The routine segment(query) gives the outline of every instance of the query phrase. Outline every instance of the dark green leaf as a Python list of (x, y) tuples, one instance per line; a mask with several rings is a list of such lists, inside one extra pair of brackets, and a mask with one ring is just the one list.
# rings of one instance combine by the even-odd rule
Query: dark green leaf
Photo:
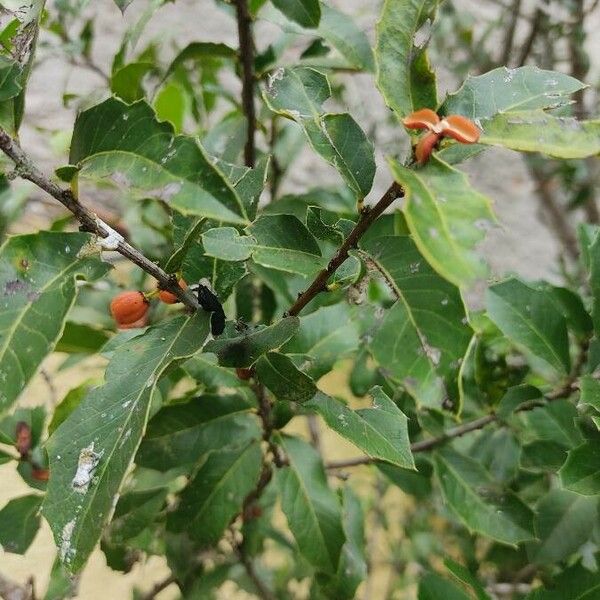
[(296, 317), (287, 317), (270, 326), (259, 326), (254, 328), (250, 327), (239, 332), (226, 330), (225, 335), (217, 340), (213, 340), (207, 344), (206, 351), (217, 354), (220, 365), (228, 367), (249, 367), (264, 354), (279, 347), (292, 337), (299, 327), (300, 320)]
[(545, 362), (558, 373), (564, 375), (570, 371), (570, 361), (566, 321), (545, 292), (532, 288), (516, 278), (511, 278), (501, 283), (490, 286), (486, 294), (488, 314), (492, 320), (509, 339)]
[(375, 387), (371, 392), (373, 399), (373, 404), (371, 408), (353, 411), (342, 402), (320, 392), (311, 400), (303, 406), (308, 409), (320, 414), (329, 426), (340, 435), (347, 439), (371, 457), (376, 459), (383, 460), (400, 467), (411, 469), (415, 468), (414, 461), (411, 453), (407, 427), (407, 418), (388, 396), (383, 391), (380, 387)]
[(318, 27), (321, 16), (321, 10), (319, 0), (273, 0), (274, 6), (280, 10), (286, 17), (304, 27), (311, 28)]
[(466, 594), (463, 590), (450, 581), (434, 573), (427, 573), (420, 578), (418, 594), (418, 600), (471, 600), (470, 596)]
[(306, 277), (312, 277), (325, 266), (326, 262), (315, 239), (302, 222), (292, 215), (265, 215), (258, 218), (247, 230), (257, 240), (252, 252), (252, 257), (255, 262), (263, 266), (287, 272), (300, 274)]
[(570, 567), (559, 573), (547, 588), (538, 588), (533, 591), (527, 596), (527, 600), (595, 600), (600, 593), (600, 573), (590, 571), (578, 563)]
[(431, 464), (428, 460), (419, 455), (415, 455), (415, 466), (417, 471), (410, 469), (404, 469), (388, 464), (380, 462), (376, 464), (377, 468), (395, 485), (399, 487), (403, 492), (414, 496), (418, 499), (424, 499), (430, 495), (432, 489), (431, 478), (433, 471)]
[(533, 512), (513, 492), (504, 490), (498, 486), (477, 460), (447, 448), (435, 454), (434, 460), (437, 475), (445, 501), (464, 525), (470, 530), (504, 543), (512, 545), (534, 538), (533, 525)]
[(64, 397), (54, 410), (51, 421), (48, 426), (48, 435), (51, 436), (61, 423), (64, 422), (73, 411), (81, 402), (88, 392), (92, 384), (88, 381), (75, 388), (71, 389)]
[(202, 456), (209, 452), (218, 450), (231, 446), (247, 445), (250, 440), (260, 438), (260, 427), (253, 413), (253, 406), (241, 396), (227, 395), (216, 396), (208, 395), (193, 399), (187, 403), (164, 407), (151, 419), (135, 459), (138, 465), (163, 471), (186, 465), (190, 466), (199, 461)]
[(280, 492), (282, 509), (287, 518), (288, 525), (296, 540), (300, 552), (306, 560), (319, 570), (333, 575), (337, 570), (345, 538), (342, 523), (342, 515), (339, 500), (327, 484), (327, 480), (319, 454), (309, 445), (297, 438), (276, 436), (276, 440), (283, 448), (289, 461), (288, 465), (277, 470), (276, 479)]
[(449, 571), (461, 582), (470, 587), (474, 592), (478, 600), (491, 600), (491, 597), (487, 593), (478, 579), (463, 565), (454, 561), (448, 557), (444, 562), (444, 564)]
[(209, 333), (209, 316), (203, 311), (199, 311), (193, 318), (179, 317), (166, 321), (125, 343), (116, 350), (107, 368), (104, 385), (91, 391), (70, 416), (59, 427), (49, 441), (47, 447), (52, 474), (43, 506), (43, 512), (53, 531), (62, 562), (73, 572), (80, 570), (99, 539), (102, 528), (110, 516), (113, 504), (139, 445), (146, 426), (153, 393), (159, 379), (167, 369), (201, 349)]
[(248, 259), (256, 242), (252, 236), (240, 236), (239, 232), (233, 227), (212, 228), (202, 234), (202, 242), (207, 255), (227, 261), (242, 261)]
[(261, 452), (259, 442), (255, 441), (246, 447), (233, 450), (217, 451), (210, 454), (193, 479), (183, 492), (177, 509), (168, 516), (168, 529), (176, 532), (187, 531), (200, 546), (208, 546), (216, 544), (233, 517), (241, 510), (244, 499), (257, 483), (261, 468)]
[(562, 485), (567, 489), (583, 495), (595, 495), (600, 494), (600, 447), (597, 439), (593, 442), (587, 442), (576, 448), (569, 451), (567, 460), (560, 470), (559, 473)]
[(173, 60), (167, 70), (165, 75), (165, 79), (169, 77), (180, 65), (189, 60), (193, 60), (202, 62), (207, 59), (213, 59), (217, 58), (234, 60), (237, 54), (235, 49), (222, 43), (204, 42), (192, 42), (185, 47)]
[(18, 63), (3, 56), (0, 56), (0, 102), (4, 102), (9, 99), (13, 98), (19, 94), (22, 88), (20, 80), (21, 78), (21, 68)]
[(107, 532), (110, 542), (114, 544), (122, 544), (144, 531), (155, 519), (163, 505), (168, 492), (166, 487), (152, 490), (127, 492), (120, 497), (116, 505), (114, 514)]
[(526, 425), (528, 435), (534, 438), (559, 444), (567, 448), (572, 448), (580, 444), (584, 440), (575, 422), (578, 415), (576, 407), (567, 400), (555, 400), (548, 404), (523, 413), (523, 419)]
[(377, 42), (375, 55), (377, 67), (377, 84), (387, 103), (400, 118), (419, 109), (427, 107), (435, 110), (437, 106), (437, 95), (435, 78), (428, 61), (425, 48), (416, 46), (415, 35), (428, 19), (432, 18), (437, 6), (437, 0), (412, 0), (408, 2), (398, 2), (394, 0), (386, 0), (377, 27)]
[(42, 500), (41, 496), (33, 495), (29, 495), (10, 500), (0, 511), (0, 544), (6, 552), (20, 554), (24, 554), (31, 544), (40, 526), (40, 520), (39, 511)]
[(41, 362), (54, 347), (62, 332), (66, 315), (74, 303), (77, 291), (75, 278), (82, 276), (89, 280), (94, 280), (105, 274), (110, 267), (100, 261), (99, 249), (92, 244), (90, 235), (82, 233), (60, 233), (40, 232), (35, 234), (10, 237), (0, 249), (0, 293), (3, 299), (0, 310), (0, 413), (10, 407), (35, 373)]
[(117, 96), (126, 102), (130, 103), (144, 98), (144, 90), (142, 86), (142, 81), (147, 74), (155, 68), (152, 63), (144, 62), (134, 62), (123, 67), (114, 72), (111, 77), (111, 91)]
[(595, 410), (600, 412), (600, 382), (590, 375), (585, 375), (580, 380), (580, 387), (581, 393), (579, 402), (593, 407)]
[(460, 413), (457, 382), (459, 366), (466, 352), (472, 333), (467, 323), (465, 308), (458, 289), (438, 275), (426, 262), (408, 236), (387, 236), (368, 240), (362, 246), (399, 299), (394, 306), (386, 312), (382, 322), (375, 332), (369, 347), (374, 358), (389, 377), (406, 387), (419, 403), (426, 406), (441, 408), (443, 400), (449, 395), (456, 402)]
[(293, 402), (303, 403), (312, 398), (318, 390), (312, 379), (297, 368), (288, 356), (275, 352), (269, 352), (261, 357), (256, 364), (256, 371), (259, 381), (267, 387), (277, 399)]
[(504, 419), (508, 417), (520, 407), (520, 406), (533, 400), (541, 400), (543, 397), (541, 392), (537, 387), (525, 384), (523, 385), (515, 386), (508, 389), (500, 401), (496, 409), (496, 413), (499, 418)]
[(289, 354), (307, 355), (312, 359), (312, 363), (308, 369), (303, 369), (315, 380), (330, 370), (336, 362), (349, 353), (355, 350), (359, 342), (357, 324), (353, 316), (353, 310), (344, 303), (340, 303), (330, 306), (321, 308), (310, 314), (300, 318), (300, 326), (298, 331), (290, 341), (282, 347), (282, 352)]
[(534, 521), (535, 532), (540, 541), (533, 544), (529, 552), (532, 561), (542, 565), (565, 560), (590, 538), (598, 516), (598, 498), (591, 498), (579, 495), (565, 490), (555, 489), (543, 496), (537, 506)]

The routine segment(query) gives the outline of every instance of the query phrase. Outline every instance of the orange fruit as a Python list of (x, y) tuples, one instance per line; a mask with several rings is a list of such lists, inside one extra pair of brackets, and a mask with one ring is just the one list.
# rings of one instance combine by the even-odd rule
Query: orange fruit
[(120, 328), (129, 328), (143, 326), (135, 324), (145, 318), (149, 308), (149, 302), (141, 291), (125, 291), (114, 297), (110, 304), (110, 312)]
[[(159, 295), (159, 299), (163, 302), (169, 304), (173, 304), (179, 302), (179, 299), (172, 293), (168, 291), (164, 290), (160, 290)], [(182, 279), (179, 279), (178, 283), (181, 288), (185, 290), (188, 287), (186, 282)]]
[(461, 143), (468, 144), (476, 143), (480, 136), (480, 131), (476, 125), (469, 119), (461, 115), (450, 115), (441, 120), (442, 132), (442, 136), (450, 137)]
[(409, 129), (428, 129), (431, 131), (435, 130), (440, 121), (439, 117), (433, 110), (425, 108), (412, 113), (403, 119), (404, 126)]
[(428, 161), (435, 146), (441, 136), (437, 133), (429, 132), (419, 140), (415, 149), (415, 156), (418, 164), (423, 165)]

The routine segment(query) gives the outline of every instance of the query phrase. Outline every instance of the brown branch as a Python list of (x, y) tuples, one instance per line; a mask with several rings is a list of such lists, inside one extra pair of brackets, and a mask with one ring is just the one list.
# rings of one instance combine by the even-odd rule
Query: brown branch
[(328, 279), (344, 262), (348, 258), (350, 250), (357, 247), (358, 241), (376, 219), (398, 198), (403, 197), (404, 192), (400, 185), (394, 182), (388, 189), (373, 208), (364, 207), (357, 223), (349, 235), (329, 262), (326, 268), (319, 272), (312, 284), (300, 295), (286, 314), (290, 316), (295, 316), (319, 293), (326, 289)]
[(161, 592), (172, 584), (176, 582), (176, 577), (172, 574), (163, 580), (154, 585), (152, 589), (147, 593), (141, 597), (141, 600), (152, 600)]
[(533, 48), (534, 43), (543, 25), (547, 23), (547, 18), (544, 12), (541, 8), (537, 8), (534, 14), (530, 31), (522, 47), (521, 52), (517, 61), (517, 66), (523, 66), (526, 62)]
[(501, 54), (500, 63), (503, 65), (508, 65), (513, 51), (513, 47), (514, 37), (521, 8), (521, 0), (514, 0), (509, 10), (510, 14), (510, 20), (505, 31), (505, 37), (503, 45), (503, 49)]
[(234, 544), (234, 549), (240, 561), (244, 567), (249, 577), (252, 581), (260, 597), (264, 600), (277, 600), (276, 597), (262, 580), (255, 569), (252, 560), (245, 552), (242, 545)]
[(256, 120), (254, 97), (255, 76), (254, 71), (254, 43), (252, 33), (252, 19), (249, 10), (247, 0), (235, 0), (238, 27), (239, 49), (239, 56), (242, 68), (242, 102), (243, 110), (247, 120), (247, 137), (244, 152), (245, 165), (249, 167), (254, 167), (255, 161), (255, 142)]
[[(0, 148), (15, 164), (17, 173), (20, 177), (33, 183), (53, 197), (70, 211), (81, 224), (81, 230), (92, 233), (106, 240), (104, 248), (114, 250), (138, 266), (157, 280), (160, 288), (171, 292), (190, 309), (195, 310), (199, 308), (198, 301), (190, 291), (184, 290), (179, 287), (176, 276), (167, 273), (126, 241), (95, 214), (77, 200), (70, 189), (64, 189), (52, 181), (33, 164), (30, 158), (20, 146), (4, 129), (0, 128)], [(110, 238), (110, 248), (108, 242)]]

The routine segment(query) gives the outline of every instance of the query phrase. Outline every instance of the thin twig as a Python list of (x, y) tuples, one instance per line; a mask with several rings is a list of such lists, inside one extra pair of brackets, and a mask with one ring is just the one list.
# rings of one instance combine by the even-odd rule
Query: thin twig
[(171, 584), (176, 583), (176, 577), (172, 574), (167, 577), (153, 586), (153, 588), (140, 599), (143, 600), (152, 600), (162, 591), (171, 585)]
[[(442, 435), (413, 443), (410, 447), (412, 453), (425, 452), (444, 444), (451, 440), (462, 436), (468, 433), (482, 429), (492, 423), (502, 421), (495, 413), (491, 413), (450, 429)], [(551, 401), (567, 397), (577, 389), (576, 380), (587, 355), (588, 343), (584, 342), (579, 356), (573, 367), (573, 374), (569, 376), (561, 386), (545, 395), (546, 400)], [(338, 461), (332, 461), (324, 465), (326, 469), (337, 469), (372, 464), (379, 461), (367, 456), (362, 456)], [(539, 406), (539, 402), (524, 404), (516, 409), (515, 412), (523, 412), (531, 410)]]
[(403, 197), (404, 193), (400, 185), (394, 182), (388, 189), (373, 208), (364, 207), (358, 222), (328, 264), (326, 268), (319, 272), (312, 284), (300, 295), (292, 306), (286, 313), (291, 316), (295, 316), (319, 293), (326, 289), (329, 277), (342, 265), (349, 255), (349, 251), (357, 246), (358, 241), (376, 219), (398, 198)]
[(313, 414), (307, 415), (307, 420), (308, 428), (312, 446), (320, 453), (322, 453), (321, 440), (320, 432), (319, 423), (317, 416)]
[(522, 47), (521, 52), (517, 61), (517, 66), (523, 66), (526, 62), (533, 48), (534, 43), (538, 35), (543, 24), (545, 24), (547, 20), (547, 16), (541, 8), (537, 8), (534, 14), (530, 31)]
[(252, 19), (249, 10), (247, 0), (235, 0), (237, 18), (239, 45), (239, 52), (242, 69), (242, 102), (243, 110), (247, 120), (247, 137), (244, 152), (245, 165), (249, 167), (254, 167), (255, 161), (255, 142), (256, 120), (254, 98), (255, 77), (254, 72), (254, 43), (252, 33)]
[(255, 569), (252, 560), (245, 552), (242, 545), (234, 544), (234, 549), (240, 561), (243, 565), (249, 577), (252, 581), (260, 597), (264, 600), (277, 600), (276, 597), (262, 580)]
[(510, 12), (510, 20), (505, 30), (505, 37), (500, 61), (502, 65), (508, 65), (512, 54), (513, 48), (514, 36), (516, 29), (521, 7), (521, 0), (513, 0), (512, 4), (509, 10)]
[(110, 247), (134, 263), (157, 280), (160, 288), (172, 293), (189, 308), (195, 311), (199, 308), (198, 301), (191, 292), (180, 288), (175, 275), (168, 274), (126, 241), (95, 214), (77, 200), (70, 189), (63, 189), (52, 181), (35, 166), (30, 158), (20, 146), (4, 129), (0, 128), (0, 148), (15, 164), (18, 175), (22, 178), (32, 182), (53, 197), (70, 211), (80, 223), (83, 231), (90, 232), (102, 238), (112, 237), (115, 245)]

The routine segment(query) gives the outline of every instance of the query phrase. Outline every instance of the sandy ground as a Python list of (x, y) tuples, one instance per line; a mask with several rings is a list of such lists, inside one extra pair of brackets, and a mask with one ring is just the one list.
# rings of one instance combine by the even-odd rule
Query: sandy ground
[[(510, 151), (492, 150), (471, 161), (467, 169), (475, 185), (493, 200), (501, 227), (490, 232), (482, 247), (494, 274), (516, 272), (529, 279), (546, 278), (557, 279), (556, 262), (558, 248), (552, 234), (539, 218), (538, 205), (526, 169), (518, 156)], [(59, 143), (52, 145), (47, 143), (47, 132), (70, 128), (74, 111), (64, 108), (61, 98), (63, 92), (89, 93), (103, 85), (101, 79), (89, 71), (71, 66), (42, 46), (40, 53), (44, 65), (34, 71), (29, 87), (27, 110), (22, 136), (23, 145), (48, 171), (66, 162), (66, 148)], [(236, 46), (235, 23), (209, 0), (177, 0), (176, 4), (167, 4), (152, 21), (143, 39), (159, 38), (167, 55), (172, 57), (174, 46), (181, 47), (191, 40), (223, 41)], [(79, 597), (90, 600), (130, 598), (134, 582), (146, 590), (168, 572), (163, 561), (154, 558), (137, 567), (127, 576), (116, 575), (106, 567), (102, 553), (96, 551), (81, 579)], [(106, 72), (122, 34), (144, 7), (145, 0), (135, 0), (124, 19), (111, 0), (94, 0), (88, 11), (94, 18), (97, 39), (102, 41), (94, 46), (94, 59)], [(0, 552), (0, 571), (21, 582), (34, 573), (38, 590), (45, 589), (54, 550), (49, 528), (44, 524), (29, 552), (23, 557)], [(347, 108), (368, 132), (388, 114), (369, 75), (348, 78)], [(297, 160), (285, 189), (289, 191), (304, 190), (307, 182), (336, 184), (338, 175), (307, 151)], [(375, 0), (335, 0), (334, 4), (355, 15), (364, 29), (372, 38), (379, 1)], [(29, 491), (10, 465), (0, 467), (0, 503)], [(80, 380), (99, 368), (97, 363), (88, 368), (62, 372), (55, 377), (56, 397), (60, 398)], [(23, 395), (23, 405), (51, 401), (46, 383), (38, 376)], [(465, 8), (483, 26), (489, 16), (490, 6), (471, 0), (460, 0)], [(32, 230), (43, 225), (45, 212), (35, 205), (19, 225), (19, 230)], [(353, 451), (332, 436), (325, 439), (329, 457), (336, 458)], [(394, 141), (378, 127), (377, 163), (383, 167), (383, 150)], [(374, 199), (387, 187), (389, 180), (384, 168), (380, 168), (372, 195)], [(267, 23), (259, 23), (259, 38), (262, 42), (273, 37), (273, 27)], [(453, 89), (453, 83), (447, 75), (441, 78), (441, 88)], [(175, 590), (170, 588), (157, 597), (163, 600), (175, 597)], [(59, 359), (53, 356), (45, 366), (52, 373)], [(376, 586), (368, 600), (378, 600)], [(599, 14), (590, 25), (597, 31)], [(222, 597), (234, 598), (229, 588)], [(600, 65), (594, 64), (594, 80)]]

